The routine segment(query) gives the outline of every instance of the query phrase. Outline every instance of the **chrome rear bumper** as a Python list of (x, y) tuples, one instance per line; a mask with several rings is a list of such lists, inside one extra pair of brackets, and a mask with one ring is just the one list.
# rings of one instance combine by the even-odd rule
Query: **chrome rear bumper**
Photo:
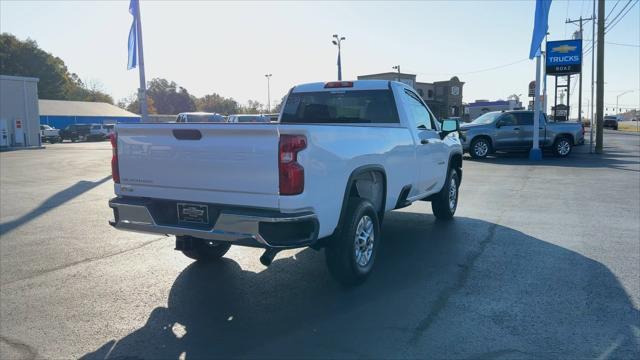
[[(118, 198), (109, 200), (109, 205), (114, 211), (114, 219), (108, 222), (117, 229), (148, 233), (179, 235), (185, 235), (203, 239), (230, 242), (240, 245), (265, 247), (270, 248), (291, 248), (307, 246), (312, 244), (317, 240), (318, 232), (318, 221), (316, 215), (309, 212), (293, 214), (285, 214), (276, 212), (235, 209), (220, 209), (212, 229), (197, 229), (189, 226), (160, 224), (155, 220), (147, 204), (154, 199)], [(300, 236), (300, 231), (286, 231), (284, 227), (291, 226), (303, 225), (307, 231), (302, 231), (304, 236)], [(278, 232), (278, 227), (282, 227), (284, 231)], [(270, 224), (276, 225), (270, 227), (266, 229)], [(279, 237), (280, 233), (284, 234)]]

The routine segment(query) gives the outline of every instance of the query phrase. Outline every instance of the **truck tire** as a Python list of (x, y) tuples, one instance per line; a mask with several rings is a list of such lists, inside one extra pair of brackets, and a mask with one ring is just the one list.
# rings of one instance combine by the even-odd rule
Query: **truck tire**
[(556, 156), (561, 157), (565, 157), (569, 155), (571, 151), (572, 148), (571, 139), (567, 137), (563, 136), (556, 139), (553, 146), (553, 152)]
[[(181, 250), (184, 255), (192, 259), (205, 263), (214, 261), (219, 259), (227, 253), (231, 246), (229, 243), (209, 241), (210, 240), (195, 238), (191, 238), (191, 247), (187, 250)], [(177, 238), (187, 238), (187, 236), (177, 236)]]
[(491, 144), (487, 138), (483, 137), (475, 138), (471, 143), (469, 150), (471, 157), (477, 159), (482, 159), (486, 157), (492, 151)]
[(455, 169), (450, 169), (447, 175), (447, 179), (443, 187), (440, 191), (434, 198), (431, 203), (433, 212), (436, 218), (440, 220), (448, 220), (452, 219), (457, 208), (460, 181), (458, 173)]
[(330, 273), (337, 281), (346, 286), (352, 286), (363, 282), (372, 270), (380, 241), (380, 229), (378, 217), (376, 210), (370, 201), (360, 198), (349, 198), (344, 217), (341, 221), (341, 226), (330, 240), (325, 252), (326, 262)]

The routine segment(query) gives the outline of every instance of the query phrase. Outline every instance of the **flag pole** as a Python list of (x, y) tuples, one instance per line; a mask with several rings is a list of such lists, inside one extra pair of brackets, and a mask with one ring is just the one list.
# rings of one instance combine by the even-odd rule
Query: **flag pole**
[(141, 110), (142, 122), (146, 122), (148, 119), (148, 111), (146, 91), (146, 84), (144, 62), (143, 47), (142, 32), (141, 17), (140, 6), (140, 2), (136, 0), (136, 11), (137, 15), (136, 28), (138, 52), (139, 78), (140, 78), (139, 99)]

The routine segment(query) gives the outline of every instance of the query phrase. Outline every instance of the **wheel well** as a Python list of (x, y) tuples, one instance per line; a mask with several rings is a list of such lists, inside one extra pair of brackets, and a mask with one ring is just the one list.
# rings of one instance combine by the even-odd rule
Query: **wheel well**
[(564, 133), (556, 136), (556, 140), (562, 138), (568, 138), (570, 140), (571, 144), (572, 145), (576, 144), (575, 143), (573, 135)]
[(458, 154), (453, 154), (450, 160), (450, 165), (449, 163), (450, 168), (457, 169), (463, 168), (462, 167), (462, 155)]
[(366, 170), (353, 175), (350, 180), (350, 187), (348, 193), (348, 197), (360, 197), (368, 200), (372, 203), (379, 214), (384, 212), (386, 193), (386, 178), (384, 172), (377, 170)]

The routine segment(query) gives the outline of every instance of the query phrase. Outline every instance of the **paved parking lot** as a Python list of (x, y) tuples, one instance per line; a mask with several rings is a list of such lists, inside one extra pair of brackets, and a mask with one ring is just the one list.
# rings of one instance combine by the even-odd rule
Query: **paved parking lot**
[(280, 253), (270, 268), (260, 265), (258, 249), (234, 248), (216, 265), (198, 265), (174, 250), (173, 238), (116, 231), (106, 223), (112, 214), (106, 203), (112, 195), (109, 162), (111, 154), (108, 143), (54, 144), (43, 150), (0, 153), (0, 359), (13, 358), (208, 358), (212, 357), (281, 358), (319, 357), (324, 358), (640, 358), (640, 136), (606, 131), (606, 154), (590, 155), (580, 148), (569, 159), (546, 158), (533, 166), (524, 155), (499, 156), (482, 161), (465, 160), (460, 202), (456, 219), (448, 223), (436, 222), (426, 202), (388, 214), (383, 225), (383, 247), (373, 275), (365, 285), (349, 290), (342, 289), (329, 278), (322, 252), (306, 249)]

